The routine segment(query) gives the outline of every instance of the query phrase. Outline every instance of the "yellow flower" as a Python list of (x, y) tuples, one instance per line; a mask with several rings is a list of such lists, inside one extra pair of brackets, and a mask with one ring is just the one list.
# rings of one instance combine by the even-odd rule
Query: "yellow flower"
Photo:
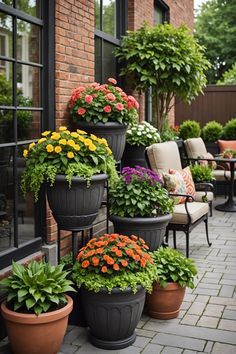
[(107, 152), (110, 154), (112, 154), (112, 150), (108, 147), (106, 147)]
[(53, 133), (51, 137), (51, 139), (55, 140), (59, 140), (61, 137), (59, 133)]
[(33, 142), (29, 145), (29, 149), (31, 149), (35, 146), (35, 142)]
[(67, 143), (67, 140), (65, 139), (61, 139), (60, 141), (59, 139), (59, 144), (64, 145), (68, 144)]
[(54, 151), (54, 148), (52, 144), (48, 144), (46, 147), (47, 152), (49, 152), (49, 153)]
[(84, 143), (85, 139), (83, 136), (79, 136), (78, 139), (80, 141)]
[(40, 144), (45, 141), (46, 141), (46, 138), (42, 138), (38, 140), (38, 144)]
[(77, 129), (78, 134), (85, 135), (87, 134), (85, 131)]
[(75, 144), (73, 147), (75, 151), (79, 151), (81, 149), (80, 146), (81, 145)]
[(102, 138), (101, 141), (101, 143), (105, 145), (106, 146), (108, 146), (107, 140), (104, 138)]
[(90, 137), (92, 140), (97, 141), (97, 136), (96, 136), (93, 134), (91, 134)]
[(63, 150), (62, 149), (60, 146), (56, 146), (55, 148), (55, 152), (58, 153), (59, 153)]
[(91, 151), (95, 151), (96, 150), (96, 146), (94, 144), (90, 144), (88, 147), (89, 150)]
[(76, 132), (71, 132), (71, 134), (70, 135), (75, 138), (76, 138), (80, 135)]
[(23, 153), (23, 157), (27, 158), (26, 157), (28, 156), (28, 150), (26, 149), (24, 149)]
[(46, 136), (50, 134), (52, 132), (50, 131), (44, 131), (42, 134), (42, 136)]
[(67, 129), (67, 127), (65, 126), (61, 126), (60, 128), (59, 126), (59, 131), (66, 131)]
[(72, 152), (68, 152), (67, 155), (68, 158), (71, 159), (74, 157), (74, 153)]
[(92, 140), (90, 139), (85, 139), (84, 142), (85, 145), (88, 146), (92, 144)]
[(72, 146), (70, 147), (74, 147), (75, 143), (74, 140), (71, 139), (67, 141), (67, 145)]
[(70, 135), (70, 131), (69, 130), (65, 130), (64, 132), (63, 130), (63, 133), (68, 134)]

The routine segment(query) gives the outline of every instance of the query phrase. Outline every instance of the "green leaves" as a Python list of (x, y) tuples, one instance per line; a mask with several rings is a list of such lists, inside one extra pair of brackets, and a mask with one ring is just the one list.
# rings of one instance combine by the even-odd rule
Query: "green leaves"
[(195, 165), (190, 165), (191, 175), (192, 173), (193, 180), (195, 183), (206, 182), (210, 182), (214, 180), (212, 169), (208, 166), (210, 165), (197, 164), (193, 164)]

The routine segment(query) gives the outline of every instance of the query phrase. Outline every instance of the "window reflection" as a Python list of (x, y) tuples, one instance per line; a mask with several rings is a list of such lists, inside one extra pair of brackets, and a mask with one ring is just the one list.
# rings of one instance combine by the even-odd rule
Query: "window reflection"
[(18, 91), (17, 104), (18, 106), (29, 107), (33, 106), (34, 107), (39, 107), (40, 105), (41, 100), (40, 93), (40, 68), (29, 66), (30, 65), (17, 64), (17, 93)]
[(34, 112), (30, 111), (18, 110), (17, 115), (17, 136), (18, 140), (22, 141), (23, 140), (27, 140), (36, 139), (40, 135), (41, 127), (41, 112)]
[(101, 0), (95, 0), (95, 28), (100, 30), (101, 28), (100, 10)]
[(17, 20), (17, 59), (19, 60), (32, 62), (39, 63), (40, 61), (40, 50), (39, 46), (40, 40), (40, 28), (37, 26), (21, 20)]
[[(2, 12), (0, 12), (0, 55), (6, 57), (12, 57), (12, 36), (13, 22), (12, 17)], [(2, 60), (0, 60), (0, 72), (5, 74), (6, 76), (7, 74), (7, 68), (6, 64), (7, 63)]]
[(3, 71), (2, 73), (0, 70), (0, 106), (12, 106), (13, 104), (13, 100), (12, 81), (12, 64), (10, 63), (6, 63), (4, 60), (4, 66), (8, 68), (7, 73), (7, 74)]
[(17, 3), (17, 7), (18, 9), (27, 13), (32, 16), (40, 17), (40, 0), (18, 0)]
[(96, 37), (95, 38), (95, 81), (100, 82), (102, 81), (101, 62), (101, 46), (102, 40), (100, 38)]
[(116, 1), (114, 0), (103, 0), (103, 20), (102, 31), (116, 37)]
[(12, 142), (14, 141), (14, 127), (13, 114), (11, 110), (6, 110), (0, 109), (0, 144), (2, 144)]
[(0, 0), (0, 4), (1, 3), (11, 6), (13, 5), (13, 0)]
[(103, 69), (104, 67), (103, 79), (105, 83), (109, 77), (117, 77), (116, 72), (116, 59), (114, 56), (113, 52), (116, 47), (116, 46), (108, 42), (104, 41), (104, 59), (103, 57), (104, 62)]

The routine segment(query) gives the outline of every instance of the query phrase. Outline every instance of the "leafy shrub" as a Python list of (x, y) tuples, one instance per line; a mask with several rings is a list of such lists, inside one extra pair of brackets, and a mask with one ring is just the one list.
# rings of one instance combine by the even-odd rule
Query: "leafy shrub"
[(67, 302), (65, 295), (66, 291), (75, 291), (71, 286), (72, 282), (66, 278), (68, 273), (63, 270), (63, 265), (53, 266), (43, 261), (40, 262), (32, 261), (25, 267), (22, 265), (13, 262), (12, 267), (12, 275), (5, 279), (1, 280), (0, 284), (5, 287), (8, 292), (7, 301), (8, 307), (13, 309), (15, 311), (22, 312), (34, 313), (37, 315), (60, 307), (66, 304)]
[(225, 139), (230, 140), (236, 140), (236, 118), (233, 118), (227, 122), (224, 127), (223, 135)]
[(168, 284), (168, 282), (174, 282), (179, 284), (180, 286), (194, 288), (194, 278), (197, 274), (197, 270), (194, 261), (191, 259), (187, 258), (181, 253), (174, 249), (167, 247), (165, 248), (161, 247), (157, 250), (152, 253), (152, 257), (157, 268), (158, 274), (158, 281), (162, 287), (166, 287)]
[(214, 120), (209, 122), (203, 127), (202, 132), (202, 134), (204, 141), (210, 142), (214, 142), (221, 138), (221, 137), (223, 133), (223, 128), (222, 124), (219, 123)]
[(131, 145), (138, 146), (146, 146), (146, 147), (152, 144), (157, 143), (161, 141), (160, 136), (160, 135), (157, 129), (149, 123), (144, 121), (143, 123), (133, 125), (127, 130), (126, 139), (127, 143)]
[(236, 158), (236, 150), (232, 149), (225, 149), (223, 152), (222, 157), (225, 158)]
[(201, 131), (201, 129), (199, 123), (193, 120), (186, 120), (188, 121), (184, 121), (180, 126), (179, 131), (179, 137), (185, 140), (189, 138), (196, 138), (200, 137)]
[(193, 179), (195, 183), (206, 182), (210, 182), (214, 180), (212, 169), (207, 165), (197, 164), (193, 164), (195, 165), (191, 165), (190, 168)]
[(102, 288), (106, 288), (110, 293), (114, 287), (118, 287), (123, 291), (129, 286), (135, 294), (139, 284), (151, 293), (153, 281), (157, 278), (157, 272), (151, 256), (147, 251), (148, 247), (142, 239), (135, 236), (130, 237), (117, 234), (106, 234), (96, 239), (95, 237), (87, 243), (87, 245), (80, 250), (73, 268), (73, 278), (78, 287), (83, 286), (89, 290), (97, 292)]

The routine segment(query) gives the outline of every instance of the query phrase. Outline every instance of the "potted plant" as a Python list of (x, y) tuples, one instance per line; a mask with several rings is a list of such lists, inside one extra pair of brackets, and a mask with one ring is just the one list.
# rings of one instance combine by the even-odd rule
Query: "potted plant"
[(236, 118), (232, 118), (226, 123), (224, 127), (223, 134), (224, 139), (229, 140), (236, 140)]
[(194, 165), (190, 165), (190, 169), (194, 183), (211, 182), (215, 180), (215, 179), (213, 176), (212, 168), (211, 168), (209, 164), (204, 165), (202, 164), (192, 164)]
[(223, 127), (220, 123), (213, 120), (206, 123), (202, 130), (202, 133), (203, 139), (205, 143), (207, 151), (214, 155), (218, 154), (219, 152), (217, 144), (217, 140), (218, 140), (222, 137), (223, 131)]
[(122, 165), (125, 166), (133, 167), (137, 165), (144, 167), (147, 167), (147, 164), (145, 160), (145, 149), (150, 145), (161, 141), (159, 132), (156, 128), (149, 123), (144, 121), (139, 124), (135, 124), (131, 125), (127, 131), (126, 136), (126, 144), (124, 153), (122, 161)]
[(189, 258), (187, 258), (181, 253), (174, 249), (168, 247), (164, 248), (162, 247), (151, 254), (158, 272), (158, 280), (153, 285), (153, 290), (151, 294), (147, 294), (147, 298), (146, 302), (147, 306), (148, 314), (152, 317), (160, 319), (171, 319), (178, 316), (185, 292), (186, 287), (194, 288), (194, 278), (197, 274), (197, 270), (194, 261)]
[(27, 159), (26, 168), (22, 176), (22, 188), (25, 194), (26, 190), (33, 191), (36, 201), (41, 187), (46, 182), (48, 202), (54, 217), (58, 224), (60, 229), (69, 230), (76, 230), (90, 226), (95, 219), (102, 201), (105, 182), (108, 176), (111, 183), (117, 178), (117, 173), (115, 167), (115, 162), (106, 140), (99, 138), (92, 134), (90, 135), (83, 131), (70, 132), (67, 128), (62, 126), (58, 132), (53, 132), (47, 131), (43, 133), (41, 138), (36, 143), (31, 143), (28, 150), (24, 150), (23, 155)]
[(187, 120), (182, 123), (181, 124), (179, 128), (179, 136), (181, 139), (186, 140), (190, 138), (196, 138), (200, 137), (201, 133), (201, 131), (200, 124), (197, 122), (193, 120)]
[(134, 169), (129, 167), (123, 168), (121, 176), (109, 193), (109, 202), (110, 206), (109, 213), (109, 219), (113, 222), (115, 232), (123, 234), (131, 235), (133, 234), (143, 238), (149, 247), (151, 251), (156, 250), (162, 243), (165, 233), (166, 227), (172, 216), (171, 214), (173, 210), (173, 200), (169, 198), (167, 190), (163, 186), (163, 181), (161, 177), (151, 170), (137, 166)]
[(69, 296), (65, 296), (66, 291), (73, 290), (71, 286), (72, 282), (66, 278), (67, 272), (63, 271), (63, 265), (53, 266), (43, 261), (38, 262), (32, 261), (25, 267), (17, 263), (13, 262), (12, 269), (12, 274), (7, 278), (3, 279), (0, 283), (7, 291), (7, 299), (1, 305), (1, 310), (6, 326), (11, 349), (14, 354), (50, 354), (59, 352), (67, 326), (68, 316), (72, 309), (73, 305), (73, 301)]
[(136, 122), (137, 118), (138, 103), (133, 96), (126, 95), (126, 94), (120, 87), (116, 86), (117, 82), (114, 78), (109, 78), (108, 83), (104, 84), (94, 83), (90, 84), (86, 87), (82, 86), (75, 89), (72, 94), (68, 106), (73, 119), (73, 120), (79, 128), (107, 139), (109, 145), (114, 155), (116, 161), (120, 161), (125, 147), (125, 135), (128, 124)]
[(143, 309), (145, 298), (145, 291), (151, 291), (153, 282), (157, 277), (157, 271), (150, 255), (147, 251), (148, 247), (143, 240), (135, 236), (129, 237), (117, 234), (105, 234), (97, 239), (93, 238), (80, 250), (73, 268), (73, 278), (79, 288), (81, 286), (81, 300), (87, 322), (90, 329), (90, 340), (95, 346), (109, 350), (114, 349), (118, 350), (126, 347), (130, 345), (135, 341), (136, 335), (134, 331), (140, 319)]

